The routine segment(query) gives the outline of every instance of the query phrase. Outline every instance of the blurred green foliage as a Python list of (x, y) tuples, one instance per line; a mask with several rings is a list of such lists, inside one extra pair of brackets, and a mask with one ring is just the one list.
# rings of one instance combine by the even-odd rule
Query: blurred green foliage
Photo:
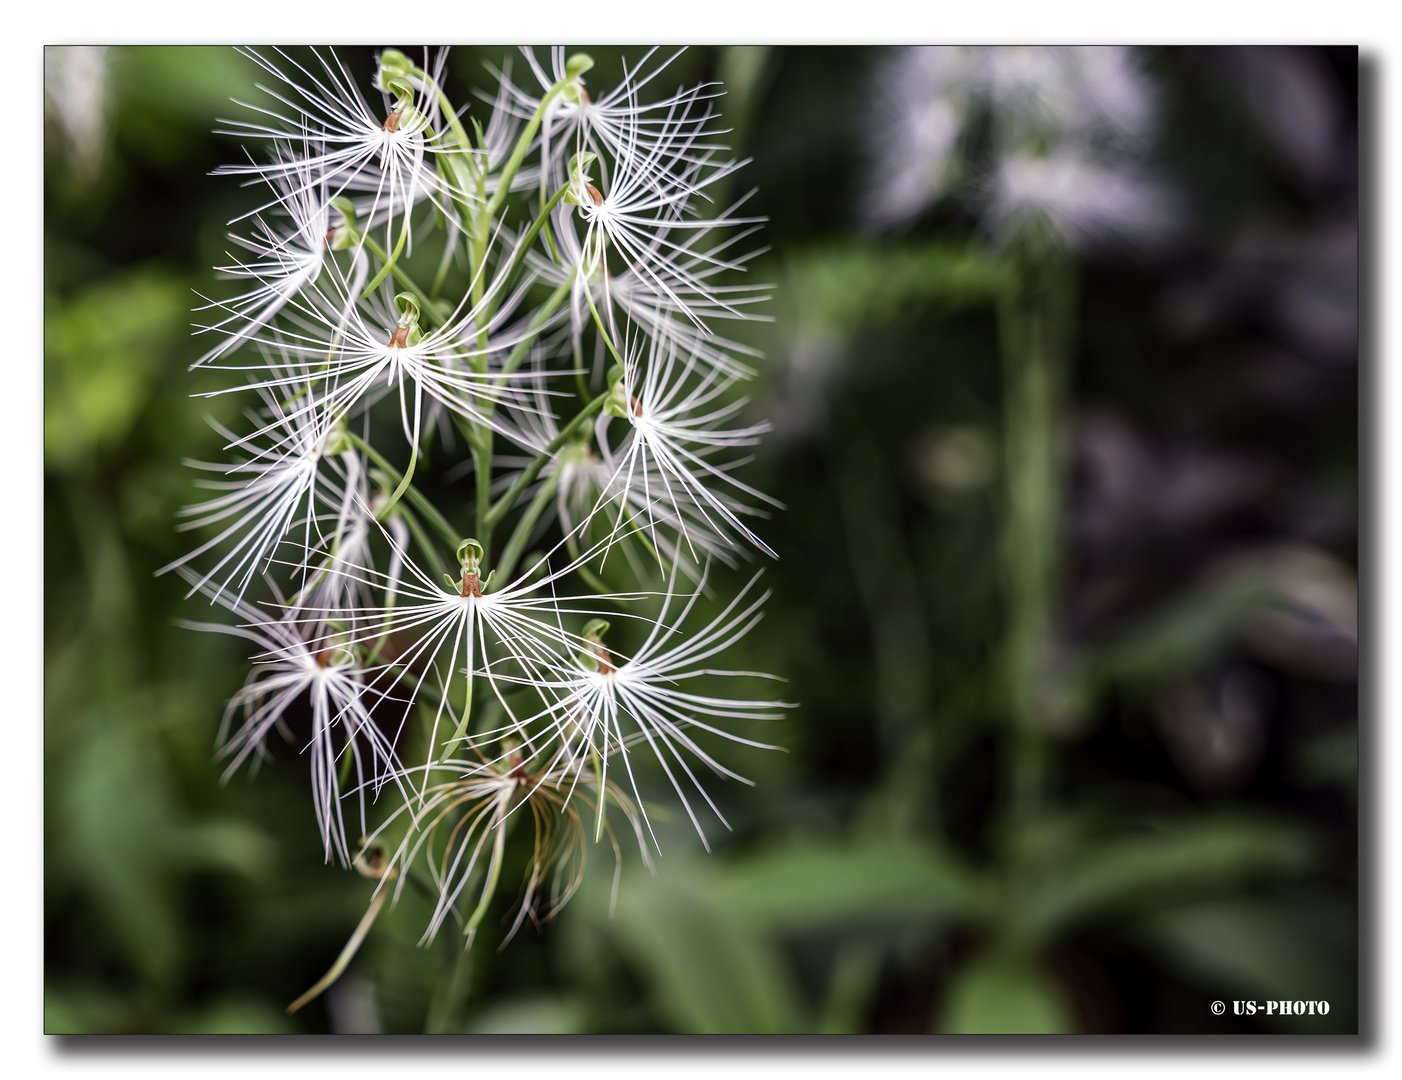
[[(772, 249), (749, 273), (776, 284), (772, 323), (746, 327), (769, 356), (754, 413), (773, 416), (778, 430), (748, 473), (787, 505), (763, 531), (782, 556), (766, 573), (775, 594), (765, 623), (730, 666), (782, 672), (798, 708), (775, 738), (789, 753), (742, 750), (725, 760), (758, 784), (717, 793), (734, 830), (705, 855), (680, 821), (665, 827), (656, 875), (627, 852), (615, 901), (611, 855), (600, 847), (578, 897), (559, 919), (496, 950), (504, 926), (487, 926), (464, 967), (467, 1005), (452, 1023), (465, 1032), (1212, 1032), (1357, 1031), (1357, 693), (1349, 675), (1290, 660), (1279, 635), (1326, 622), (1356, 563), (1356, 509), (1325, 539), (1281, 519), (1180, 541), (1201, 556), (1123, 570), (1143, 596), (1114, 617), (1071, 626), (1060, 642), (1048, 805), (1030, 822), (1009, 815), (1000, 653), (1007, 608), (999, 567), (1002, 395), (996, 310), (1018, 283), (1014, 269), (957, 215), (938, 209), (898, 238), (862, 233), (854, 216), (866, 80), (880, 49), (692, 49), (675, 64), (674, 82), (727, 77), (730, 116)], [(278, 751), (259, 775), (221, 784), (211, 749), (222, 709), (247, 669), (234, 641), (174, 626), (205, 613), (156, 569), (187, 549), (174, 514), (194, 493), (183, 459), (219, 456), (200, 391), (188, 311), (213, 289), (225, 221), (251, 205), (236, 185), (206, 175), (242, 151), (209, 129), (252, 85), (251, 67), (229, 49), (111, 49), (101, 170), (80, 176), (52, 123), (46, 148), (45, 385), (45, 1013), (48, 1032), (418, 1031), (444, 998), (458, 959), (454, 933), (420, 949), (425, 902), (412, 889), (380, 919), (347, 976), (323, 999), (290, 1019), (282, 1009), (325, 971), (365, 909), (370, 883), (324, 864), (296, 746)], [(1221, 257), (1220, 228), (1325, 212), (1337, 192), (1297, 191), (1264, 136), (1241, 120), (1240, 88), (1197, 50), (1162, 50), (1152, 65), (1166, 92), (1168, 166), (1204, 200), (1209, 224), (1172, 257), (1089, 261), (1083, 271), (1069, 410), (1114, 409), (1146, 439), (1193, 438), (1256, 456), (1279, 454), (1281, 424), (1322, 433), (1288, 473), (1298, 502), (1355, 482), (1356, 372), (1313, 397), (1304, 422), (1259, 400), (1218, 409), (1207, 429), (1193, 402), (1201, 371), (1217, 370), (1221, 395), (1261, 347), (1254, 325), (1174, 338), (1161, 324), (1176, 282)], [(1219, 742), (1235, 730), (1224, 676), (1245, 667), (1272, 691), (1256, 698), (1259, 739), (1230, 783), (1194, 771), (1171, 701), (1217, 702), (1200, 720)], [(1329, 999), (1328, 1017), (1211, 1017), (1208, 1002), (1232, 997)], [(1340, 570), (1311, 593), (1274, 552), (1302, 544)], [(452, 77), (487, 86), (481, 62), (500, 51), (458, 50)], [(1068, 525), (1067, 612), (1089, 557)], [(1186, 109), (1216, 94), (1212, 130), (1189, 135)], [(1347, 106), (1356, 109), (1356, 69), (1327, 56)], [(373, 54), (351, 49), (347, 62), (367, 75)], [(599, 49), (598, 86), (618, 69)]]

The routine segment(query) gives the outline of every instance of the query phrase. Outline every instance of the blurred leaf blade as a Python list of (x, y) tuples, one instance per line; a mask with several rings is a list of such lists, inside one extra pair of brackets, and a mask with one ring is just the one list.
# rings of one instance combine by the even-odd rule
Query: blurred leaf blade
[(1062, 864), (1047, 868), (1031, 888), (1013, 898), (1008, 930), (1015, 940), (1034, 947), (1086, 920), (1169, 903), (1182, 898), (1230, 891), (1260, 877), (1296, 874), (1310, 867), (1315, 848), (1308, 834), (1301, 828), (1267, 820), (1225, 816), (1176, 822), (1136, 837), (1120, 837), (1087, 844)]
[(948, 990), (948, 1000), (938, 1029), (947, 1034), (1069, 1034), (1076, 1030), (1072, 1013), (1062, 991), (1029, 963), (998, 955), (979, 959), (959, 973)]
[(872, 841), (829, 843), (808, 842), (759, 852), (724, 869), (718, 879), (718, 896), (727, 906), (765, 926), (794, 930), (854, 919), (906, 916), (937, 920), (984, 915), (993, 907), (988, 884), (948, 850), (931, 843), (880, 837)]

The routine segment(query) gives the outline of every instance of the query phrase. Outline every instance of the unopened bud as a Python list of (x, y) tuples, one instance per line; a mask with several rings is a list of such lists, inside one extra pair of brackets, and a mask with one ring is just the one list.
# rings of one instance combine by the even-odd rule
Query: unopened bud
[(383, 51), (379, 58), (379, 68), (376, 79), (377, 86), (388, 91), (388, 86), (391, 81), (397, 79), (406, 79), (416, 71), (416, 67), (402, 51), (390, 48)]
[(325, 455), (334, 456), (353, 450), (353, 443), (348, 432), (342, 423), (331, 430), (327, 435), (324, 450)]
[(583, 628), (583, 636), (592, 648), (591, 653), (581, 658), (587, 666), (591, 666), (601, 674), (611, 674), (617, 670), (610, 652), (604, 645), (602, 639), (611, 624), (606, 620), (598, 618), (589, 621)]
[(329, 231), (326, 239), (328, 247), (335, 251), (347, 250), (359, 243), (360, 235), (356, 227), (357, 217), (351, 200), (343, 196), (335, 196), (329, 202), (330, 208), (338, 212), (343, 222)]
[(586, 623), (583, 629), (583, 635), (585, 639), (596, 645), (602, 644), (602, 636), (608, 632), (610, 625), (609, 621), (599, 618), (595, 618)]
[(604, 413), (609, 416), (621, 418), (625, 418), (629, 416), (630, 397), (624, 385), (624, 372), (621, 366), (615, 365), (609, 375), (609, 395), (603, 407)]
[(597, 189), (593, 187), (591, 178), (587, 172), (598, 156), (592, 152), (584, 151), (571, 156), (568, 167), (568, 189), (562, 200), (571, 205), (585, 205), (586, 200), (593, 205), (601, 204), (602, 198)]

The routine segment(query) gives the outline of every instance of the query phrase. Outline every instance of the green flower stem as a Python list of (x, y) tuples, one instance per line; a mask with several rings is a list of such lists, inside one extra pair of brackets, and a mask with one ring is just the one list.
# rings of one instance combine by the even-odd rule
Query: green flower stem
[(606, 817), (606, 802), (605, 785), (602, 765), (596, 750), (591, 743), (590, 750), (590, 758), (595, 777), (598, 790), (594, 836), (594, 843), (599, 843), (603, 836)]
[(1004, 363), (1005, 393), (1004, 436), (1006, 523), (1003, 545), (1004, 578), (1008, 607), (1008, 628), (1005, 657), (1012, 737), (1010, 768), (1011, 803), (1015, 817), (1025, 820), (1036, 812), (1044, 794), (1049, 710), (1055, 698), (1052, 677), (1054, 616), (1060, 570), (1059, 513), (1062, 498), (1064, 441), (1063, 402), (1074, 302), (1074, 283), (1071, 262), (1046, 249), (1029, 249), (1022, 254), (1021, 286), (1005, 298), (1000, 309), (1000, 334)]
[(448, 573), (436, 547), (415, 514), (411, 512), (407, 506), (400, 506), (398, 512), (408, 527), (411, 535), (421, 552), (429, 562), (433, 580), (439, 580), (440, 575)]
[(596, 326), (602, 338), (615, 360), (620, 366), (624, 366), (624, 361), (617, 349), (610, 335), (604, 326), (592, 298), (591, 291), (586, 287), (584, 293)]
[[(424, 313), (432, 315), (437, 319), (438, 305), (434, 299), (424, 293), (408, 274), (395, 264), (390, 263), (394, 278), (415, 297)], [(369, 234), (359, 234), (366, 247), (383, 262), (388, 262), (389, 258), (382, 247)], [(367, 286), (366, 294), (370, 290)]]
[[(538, 311), (522, 337), (512, 349), (496, 378), (496, 384), (498, 388), (504, 387), (506, 378), (516, 370), (525, 358), (541, 329), (549, 320), (568, 295), (572, 285), (571, 277), (555, 290)], [(495, 402), (487, 401), (482, 404), (483, 415), (491, 416), (495, 408)]]
[(412, 72), (422, 78), (427, 85), (431, 87), (437, 96), (439, 104), (453, 134), (456, 138), (459, 146), (465, 150), (471, 150), (471, 142), (455, 110), (446, 94), (428, 72), (417, 66), (413, 66)]
[(338, 775), (338, 788), (343, 789), (348, 781), (350, 770), (354, 756), (351, 752), (350, 744), (348, 739), (342, 755), (342, 761)]
[[(470, 990), (474, 954), (469, 945), (458, 950), (446, 983), (435, 994), (430, 1004), (425, 1027), (425, 1034), (456, 1033), (460, 1031), (462, 1020), (462, 1011)], [(449, 937), (449, 942), (456, 940)]]
[(570, 277), (558, 287), (545, 302), (536, 314), (522, 339), (516, 345), (503, 364), (499, 377), (502, 381), (518, 368), (542, 328), (568, 296), (572, 287), (573, 277)]
[(309, 990), (287, 1007), (286, 1012), (291, 1015), (316, 998), (334, 983), (345, 970), (363, 942), (391, 890), (385, 887), (379, 887), (364, 916), (339, 956), (327, 973)]
[(645, 549), (657, 562), (660, 568), (665, 569), (664, 562), (656, 547), (648, 537), (646, 527), (640, 524), (628, 506), (625, 504), (620, 506), (620, 517), (625, 518), (633, 530), (631, 535), (636, 537)]
[(499, 580), (505, 583), (510, 580), (510, 576), (527, 542), (532, 529), (554, 496), (559, 480), (559, 473), (555, 472), (539, 489), (528, 508), (519, 520), (495, 568)]
[[(405, 496), (424, 516), (428, 523), (434, 527), (449, 546), (455, 549), (461, 538), (460, 532), (452, 527), (432, 503), (416, 488), (410, 485), (405, 489)], [(369, 444), (348, 430), (347, 435), (352, 443), (363, 452), (396, 483), (403, 483), (400, 472)]]
[[(488, 241), (488, 227), (494, 218), (480, 211), (473, 220), (473, 233), (470, 239), (469, 249), (471, 266), (473, 271), (471, 290), (474, 311), (481, 309), (485, 288), (485, 270)], [(487, 326), (489, 319), (484, 315), (478, 322), (478, 340), (479, 360), (476, 366), (480, 373), (485, 373), (488, 338)], [(477, 174), (477, 192), (479, 206), (485, 197), (485, 179), (479, 170)]]
[(487, 524), (494, 526), (511, 508), (519, 496), (536, 478), (543, 467), (560, 447), (564, 445), (593, 413), (602, 407), (609, 395), (607, 390), (587, 403), (550, 443), (545, 450), (530, 463), (522, 474), (491, 508), (486, 517)]
[(366, 285), (361, 294), (362, 298), (370, 295), (382, 282), (395, 267), (399, 258), (406, 246), (409, 233), (409, 219), (412, 208), (408, 207), (403, 211), (400, 235), (393, 252), (389, 259), (372, 280)]
[[(443, 745), (445, 752), (451, 753), (467, 736), (467, 731), (471, 718), (474, 689), (473, 673), (470, 666), (465, 670), (464, 712), (462, 716), (454, 726), (453, 733)], [(447, 687), (440, 702), (452, 720), (452, 706), (447, 700)], [(475, 633), (475, 625), (469, 627), (468, 633)], [(425, 790), (427, 785), (428, 775), (426, 770), (425, 777)], [(431, 754), (437, 752), (430, 745)], [(437, 726), (435, 721), (435, 732)]]
[[(549, 201), (522, 238), (518, 246), (517, 253), (508, 270), (506, 279), (508, 283), (515, 275), (534, 241), (547, 221), (550, 213), (560, 202), (569, 189), (567, 184), (561, 187)], [(497, 295), (501, 295), (500, 290)]]
[[(430, 292), (431, 299), (436, 300), (441, 291), (451, 265), (453, 255), (455, 248), (450, 236), (444, 243), (444, 250)], [(440, 211), (445, 231), (453, 227), (450, 219)]]
[[(452, 188), (462, 187), (461, 170), (469, 168), (474, 177), (481, 173), (471, 160), (472, 143), (447, 95), (429, 73), (416, 65), (410, 67), (411, 73), (422, 79), (435, 92), (440, 107), (448, 123), (451, 132), (463, 154), (450, 154), (445, 158), (448, 169), (453, 175)], [(468, 206), (454, 196), (453, 200), (464, 214), (464, 220), (468, 215)], [(451, 150), (440, 134), (435, 133), (436, 140), (447, 150)], [(435, 282), (435, 293), (439, 283)]]
[(497, 190), (485, 208), (483, 216), (490, 220), (494, 219), (508, 195), (511, 182), (526, 156), (540, 126), (545, 112), (549, 105), (564, 89), (570, 80), (565, 79), (556, 83), (545, 95), (518, 140), (499, 177)]
[(416, 415), (415, 429), (413, 433), (410, 462), (402, 478), (382, 509), (377, 515), (377, 520), (385, 520), (410, 486), (415, 471), (420, 449), (420, 434)]
[(483, 894), (477, 906), (469, 917), (464, 927), (464, 934), (470, 946), (478, 927), (485, 915), (499, 882), (502, 864), (504, 860), (505, 846), (509, 823), (515, 820), (503, 814), (493, 826), (496, 832), (493, 842), (493, 849)]
[(473, 460), (476, 485), (475, 535), (485, 551), (490, 551), (491, 535), (497, 520), (491, 517), (492, 508), (490, 498), (493, 432), (487, 428), (478, 426), (472, 430), (469, 446)]

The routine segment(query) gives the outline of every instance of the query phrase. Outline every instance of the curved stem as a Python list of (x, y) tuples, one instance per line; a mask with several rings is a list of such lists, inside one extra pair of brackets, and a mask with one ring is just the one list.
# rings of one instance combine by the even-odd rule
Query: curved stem
[(390, 890), (386, 888), (379, 888), (372, 900), (364, 916), (349, 940), (327, 973), (311, 988), (287, 1007), (286, 1012), (290, 1015), (295, 1013), (326, 990), (342, 975), (363, 942), (381, 909)]
[[(460, 533), (452, 527), (441, 513), (417, 488), (410, 485), (405, 489), (405, 498), (424, 514), (426, 519), (439, 533), (450, 547), (455, 548), (462, 538)], [(390, 477), (396, 483), (402, 482), (401, 473), (391, 464), (371, 445), (352, 432), (345, 432), (351, 442)]]
[(494, 526), (511, 509), (520, 493), (533, 483), (540, 471), (558, 449), (581, 427), (585, 420), (600, 408), (609, 396), (609, 392), (605, 391), (589, 402), (527, 467), (522, 474), (491, 508), (486, 517), (487, 524)]
[(399, 239), (389, 260), (362, 291), (361, 296), (365, 297), (371, 294), (394, 268), (406, 245), (409, 232), (409, 218), (412, 208), (406, 208), (403, 213), (403, 219)]
[(559, 476), (558, 471), (539, 489), (530, 505), (517, 524), (495, 568), (498, 578), (504, 583), (508, 582), (533, 528), (553, 497), (558, 486)]

